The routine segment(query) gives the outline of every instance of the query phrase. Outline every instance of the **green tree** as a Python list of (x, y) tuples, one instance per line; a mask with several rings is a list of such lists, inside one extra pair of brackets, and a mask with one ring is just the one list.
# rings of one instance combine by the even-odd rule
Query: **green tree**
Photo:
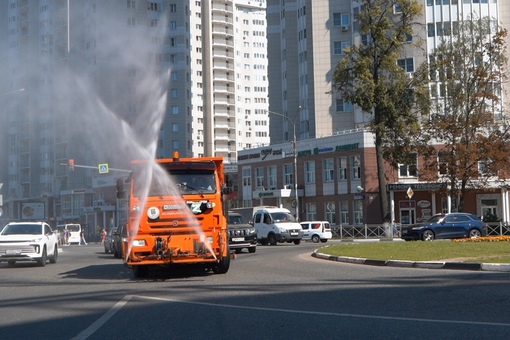
[(343, 99), (359, 106), (363, 111), (372, 113), (372, 118), (367, 127), (374, 133), (376, 153), (377, 171), (382, 216), (383, 220), (389, 220), (390, 212), (385, 164), (389, 163), (395, 168), (401, 163), (407, 164), (411, 153), (416, 151), (413, 140), (419, 133), (419, 116), (421, 111), (427, 111), (428, 97), (426, 84), (427, 74), (426, 68), (421, 67), (414, 71), (412, 81), (407, 77), (406, 72), (399, 63), (404, 52), (410, 48), (420, 52), (420, 40), (414, 30), (417, 26), (415, 19), (422, 14), (423, 7), (416, 0), (359, 0), (359, 13), (356, 18), (359, 23), (359, 35), (364, 38), (344, 51), (346, 56), (336, 66), (333, 82), (335, 88)]
[(510, 139), (509, 127), (504, 114), (501, 99), (501, 87), (506, 78), (507, 64), (505, 40), (508, 32), (490, 18), (472, 19), (458, 22), (452, 27), (451, 34), (444, 32), (441, 44), (434, 50), (429, 59), (431, 85), (435, 90), (431, 92), (431, 117), (423, 122), (422, 149), (420, 153), (425, 160), (419, 177), (424, 180), (438, 180), (438, 168), (440, 173), (439, 180), (445, 182), (445, 188), (455, 200), (454, 208), (460, 211), (464, 211), (464, 199), (467, 189), (486, 187), (488, 183), (496, 178), (504, 179), (509, 169), (508, 161), (510, 154), (508, 143)]

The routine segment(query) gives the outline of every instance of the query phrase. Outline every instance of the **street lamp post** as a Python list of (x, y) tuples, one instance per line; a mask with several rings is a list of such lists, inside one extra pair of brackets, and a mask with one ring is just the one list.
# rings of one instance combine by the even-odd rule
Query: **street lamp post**
[(293, 128), (293, 152), (294, 174), (294, 179), (293, 179), (295, 199), (295, 216), (297, 220), (298, 222), (299, 220), (299, 200), (298, 196), (297, 173), (297, 147), (296, 130), (296, 126), (295, 121), (292, 121), (289, 117), (285, 115), (280, 113), (267, 110), (268, 113), (277, 115), (285, 118), (292, 124)]

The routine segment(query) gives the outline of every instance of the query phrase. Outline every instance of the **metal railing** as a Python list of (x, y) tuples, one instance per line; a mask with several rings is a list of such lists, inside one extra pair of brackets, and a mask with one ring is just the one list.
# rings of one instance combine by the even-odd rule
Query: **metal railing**
[[(333, 238), (348, 239), (371, 239), (394, 238), (400, 238), (401, 232), (401, 224), (375, 225), (366, 225), (351, 225), (331, 226)], [(487, 232), (487, 236), (510, 236), (510, 225), (502, 222), (496, 223), (488, 223), (489, 226)]]

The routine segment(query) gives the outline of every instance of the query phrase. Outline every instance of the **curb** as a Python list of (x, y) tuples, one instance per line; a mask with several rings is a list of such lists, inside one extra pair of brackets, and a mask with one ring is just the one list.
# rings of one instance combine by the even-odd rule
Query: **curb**
[(473, 271), (487, 271), (510, 272), (510, 264), (492, 264), (482, 263), (460, 262), (444, 262), (430, 261), (432, 262), (418, 261), (384, 260), (369, 259), (340, 256), (336, 256), (319, 253), (315, 250), (311, 256), (320, 259), (328, 260), (347, 263), (377, 266), (383, 266), (394, 267), (409, 268), (432, 269), (468, 270)]

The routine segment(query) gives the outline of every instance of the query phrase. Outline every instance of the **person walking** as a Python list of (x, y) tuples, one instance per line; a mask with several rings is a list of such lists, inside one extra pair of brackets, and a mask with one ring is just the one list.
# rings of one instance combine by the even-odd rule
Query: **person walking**
[(102, 229), (101, 236), (101, 245), (103, 245), (106, 239), (107, 233), (106, 229)]
[(82, 241), (85, 244), (83, 245), (87, 245), (87, 241), (86, 243), (84, 236), (84, 232), (83, 229), (80, 233), (80, 241), (79, 245), (81, 246)]

